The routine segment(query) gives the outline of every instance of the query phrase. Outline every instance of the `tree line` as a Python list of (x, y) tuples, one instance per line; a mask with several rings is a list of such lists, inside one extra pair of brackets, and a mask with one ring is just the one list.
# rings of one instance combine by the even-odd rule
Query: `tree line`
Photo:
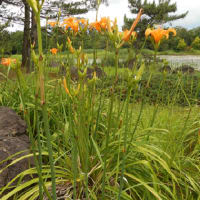
[[(34, 18), (34, 14), (25, 0), (0, 0), (0, 48), (1, 54), (22, 54), (22, 66), (30, 66), (30, 44), (37, 44), (37, 27)], [(177, 10), (176, 2), (172, 4), (170, 0), (160, 0), (156, 3), (155, 1), (151, 2), (144, 0), (128, 0), (129, 4), (129, 8), (132, 14), (136, 14), (143, 7), (143, 15), (140, 22), (136, 28), (137, 38), (134, 44), (138, 50), (142, 45), (144, 41), (144, 32), (147, 27), (152, 27), (155, 25), (162, 25), (187, 16), (188, 11), (179, 15), (175, 14)], [(73, 15), (86, 13), (90, 10), (94, 9), (98, 10), (99, 5), (97, 0), (81, 0), (77, 1), (55, 0), (45, 0), (41, 17), (45, 19), (55, 19)], [(189, 30), (183, 27), (175, 27), (177, 31), (177, 36), (169, 40), (164, 41), (160, 49), (161, 51), (170, 49), (178, 51), (196, 49), (200, 49), (200, 27), (194, 28)], [(44, 49), (48, 50), (50, 48), (56, 47), (57, 43), (60, 43), (66, 40), (61, 33), (57, 32), (55, 37), (55, 30), (48, 29), (43, 26), (43, 43)], [(84, 49), (90, 49), (94, 48), (94, 43), (93, 41), (94, 37), (93, 32), (87, 32), (82, 38), (76, 37), (74, 43), (75, 47), (79, 46), (80, 41), (84, 40)], [(104, 49), (106, 44), (104, 35), (96, 34), (96, 39), (95, 48)], [(21, 31), (9, 32), (5, 29), (11, 22), (17, 24), (22, 24), (25, 30)], [(124, 15), (124, 24), (123, 29), (129, 29), (134, 19), (134, 18), (129, 19)], [(146, 48), (152, 49), (151, 42), (147, 40), (146, 44)], [(18, 13), (12, 11), (9, 6), (20, 9)], [(101, 3), (109, 4), (109, 0), (101, 0)]]
[[(200, 50), (200, 26), (189, 30), (183, 27), (176, 27), (177, 35), (169, 40), (165, 40), (160, 47), (160, 51), (172, 50), (179, 51), (191, 51), (192, 49), (196, 49)], [(0, 30), (0, 48), (1, 54), (6, 54), (10, 55), (15, 54), (22, 54), (23, 46), (23, 31), (10, 32), (6, 30)], [(66, 38), (62, 33), (56, 32), (56, 30), (49, 32), (49, 30), (46, 30), (46, 26), (42, 28), (43, 46), (46, 53), (49, 49), (57, 47), (57, 43), (64, 44), (63, 52), (66, 48), (65, 44)], [(82, 41), (84, 45), (84, 49), (94, 49), (94, 39), (93, 41), (94, 36), (93, 32), (89, 32), (82, 37), (76, 36), (74, 39), (73, 44), (76, 49), (81, 45)], [(102, 49), (106, 49), (106, 36), (99, 34), (95, 35), (96, 39), (95, 48)], [(146, 41), (145, 48), (154, 49), (150, 41)], [(126, 48), (126, 44), (125, 46), (122, 48)], [(140, 44), (142, 45), (143, 40)], [(143, 38), (144, 40), (144, 35)]]

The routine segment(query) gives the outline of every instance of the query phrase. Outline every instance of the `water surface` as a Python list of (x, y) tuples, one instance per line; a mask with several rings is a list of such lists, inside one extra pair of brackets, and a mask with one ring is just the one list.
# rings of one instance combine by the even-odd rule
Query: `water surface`
[(170, 66), (175, 68), (178, 67), (179, 67), (183, 65), (189, 65), (195, 68), (196, 69), (200, 70), (200, 55), (184, 55), (178, 56), (180, 55), (160, 55), (159, 57), (162, 59), (166, 59), (169, 63)]

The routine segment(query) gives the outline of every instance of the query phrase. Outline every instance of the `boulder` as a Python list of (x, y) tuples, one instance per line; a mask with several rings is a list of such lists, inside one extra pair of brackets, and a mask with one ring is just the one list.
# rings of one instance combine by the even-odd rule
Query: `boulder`
[[(5, 107), (0, 107), (0, 170), (7, 166), (9, 164), (15, 159), (28, 154), (30, 145), (29, 141), (29, 137), (27, 135), (26, 131), (27, 127), (25, 121), (20, 118), (12, 109)], [(0, 174), (0, 188), (4, 186), (15, 177), (20, 173), (27, 169), (31, 166), (33, 166), (33, 162), (28, 159), (24, 159), (4, 169)], [(15, 154), (21, 151), (25, 151), (23, 152), (18, 155), (11, 158), (7, 158), (14, 154)], [(2, 160), (7, 160), (5, 161), (1, 163)]]
[(188, 65), (182, 65), (182, 66), (176, 69), (176, 71), (175, 69), (173, 73), (182, 72), (183, 73), (187, 73), (191, 74), (194, 73), (195, 69), (194, 71), (194, 68)]
[[(92, 78), (94, 74), (94, 72), (96, 72), (96, 76), (99, 78), (101, 78), (107, 75), (105, 73), (100, 67), (87, 67), (87, 76), (86, 74), (87, 79), (92, 79)], [(78, 72), (78, 68), (74, 66), (70, 68), (70, 74), (71, 78), (73, 81), (77, 81), (79, 78)], [(66, 75), (66, 70), (63, 66), (62, 69), (61, 68), (60, 74), (65, 75)], [(80, 71), (83, 72), (83, 70)]]

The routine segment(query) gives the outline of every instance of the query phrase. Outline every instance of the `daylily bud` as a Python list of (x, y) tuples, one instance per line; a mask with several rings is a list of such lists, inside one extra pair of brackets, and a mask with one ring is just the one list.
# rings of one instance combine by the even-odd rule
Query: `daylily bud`
[(98, 5), (102, 4), (101, 3), (101, 0), (97, 0)]
[(96, 72), (93, 73), (93, 78), (90, 80), (88, 82), (89, 85), (93, 85), (97, 80), (98, 79), (96, 75)]
[(63, 81), (63, 85), (66, 93), (71, 97), (71, 95), (68, 89), (66, 79), (64, 77)]
[(27, 2), (28, 2), (30, 6), (36, 14), (38, 13), (38, 9), (36, 0), (27, 0)]
[(111, 33), (112, 33), (111, 24), (110, 26), (111, 21), (110, 23), (110, 18), (108, 18), (107, 22), (108, 32)]
[(73, 47), (71, 43), (72, 43), (69, 37), (67, 37), (67, 44), (69, 49), (72, 54), (75, 53), (75, 49)]
[(74, 94), (75, 96), (78, 95), (78, 94), (80, 90), (80, 84), (78, 84), (77, 89), (74, 89)]
[(36, 65), (37, 61), (37, 57), (34, 50), (32, 48), (32, 55), (31, 53), (33, 61)]
[(85, 55), (85, 63), (87, 66), (88, 62), (88, 57), (86, 53)]

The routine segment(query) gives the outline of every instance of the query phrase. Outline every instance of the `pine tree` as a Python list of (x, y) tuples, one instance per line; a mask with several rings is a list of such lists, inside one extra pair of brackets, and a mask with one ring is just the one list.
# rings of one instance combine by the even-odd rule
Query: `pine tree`
[[(176, 3), (171, 3), (171, 0), (159, 0), (157, 4), (155, 1), (151, 2), (150, 2), (146, 0), (142, 1), (143, 0), (128, 0), (129, 4), (129, 7), (132, 14), (137, 14), (142, 7), (143, 9), (143, 14), (142, 18), (140, 22), (137, 26), (136, 29), (140, 32), (139, 36), (144, 36), (144, 32), (147, 27), (148, 26), (152, 27), (154, 25), (159, 24), (163, 24), (169, 22), (171, 22), (178, 19), (184, 18), (188, 13), (188, 11), (184, 13), (179, 15), (175, 14), (171, 14), (171, 13), (175, 13), (177, 11), (177, 7)], [(128, 19), (125, 15), (124, 20), (124, 24), (125, 22), (124, 28), (129, 28), (131, 25), (134, 19)]]

